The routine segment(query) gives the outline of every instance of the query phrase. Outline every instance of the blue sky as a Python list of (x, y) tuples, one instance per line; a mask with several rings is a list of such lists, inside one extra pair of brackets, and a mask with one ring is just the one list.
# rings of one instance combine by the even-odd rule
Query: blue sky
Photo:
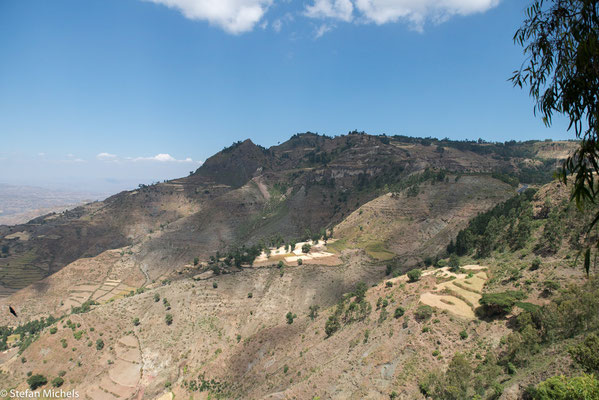
[(225, 0), (0, 0), (0, 182), (32, 184), (109, 192), (187, 174), (208, 157), (233, 142), (247, 138), (268, 147), (298, 132), (311, 131), (335, 136), (356, 129), (375, 134), (446, 137), (454, 139), (518, 140), (574, 137), (561, 119), (549, 130), (532, 113), (532, 101), (525, 90), (515, 89), (507, 79), (523, 60), (522, 51), (512, 43), (512, 36), (523, 19), (525, 3), (520, 0)]

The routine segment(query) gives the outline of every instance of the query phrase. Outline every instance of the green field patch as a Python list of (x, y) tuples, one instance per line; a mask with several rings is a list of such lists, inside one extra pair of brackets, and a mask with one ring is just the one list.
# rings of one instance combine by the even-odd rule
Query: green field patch
[(395, 254), (389, 251), (382, 242), (376, 242), (365, 245), (364, 249), (369, 256), (377, 260), (382, 261), (386, 261), (394, 258)]

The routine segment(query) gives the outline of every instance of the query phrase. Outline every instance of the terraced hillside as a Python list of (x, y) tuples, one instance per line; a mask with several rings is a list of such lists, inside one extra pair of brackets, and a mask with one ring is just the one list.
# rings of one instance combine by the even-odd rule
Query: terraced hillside
[[(583, 369), (567, 350), (599, 330), (596, 280), (587, 278), (577, 254), (589, 238), (584, 233), (585, 215), (568, 203), (568, 187), (554, 183), (516, 194), (520, 157), (535, 157), (535, 143), (508, 150), (492, 144), (455, 144), (353, 134), (335, 139), (303, 134), (267, 151), (244, 141), (223, 152), (192, 176), (120, 194), (102, 203), (90, 204), (68, 216), (49, 216), (32, 224), (4, 229), (9, 238), (8, 255), (1, 259), (6, 265), (35, 247), (38, 225), (58, 235), (61, 225), (110, 224), (125, 238), (123, 244), (88, 254), (0, 300), (0, 382), (11, 388), (27, 389), (28, 374), (43, 374), (50, 381), (64, 376), (63, 389), (76, 389), (86, 399), (174, 398), (291, 399), (474, 398), (520, 399), (528, 388), (555, 374), (576, 375)], [(458, 379), (453, 398), (444, 390)], [(9, 304), (17, 310), (18, 319), (6, 312)], [(245, 155), (250, 169), (238, 170)], [(510, 176), (495, 168), (512, 168)], [(481, 146), (481, 155), (467, 146)], [(585, 325), (575, 322), (583, 314)]]
[[(244, 244), (250, 245), (276, 235), (289, 239), (302, 239), (307, 230), (314, 232), (334, 226), (363, 205), (387, 193), (398, 193), (408, 187), (414, 192), (417, 184), (432, 183), (439, 173), (459, 179), (456, 185), (439, 185), (428, 200), (420, 196), (402, 198), (410, 204), (426, 200), (428, 213), (439, 213), (446, 204), (456, 213), (449, 218), (465, 219), (503, 199), (511, 192), (507, 185), (501, 186), (501, 180), (517, 188), (518, 183), (535, 183), (549, 180), (556, 163), (573, 144), (569, 142), (549, 143), (532, 142), (499, 144), (367, 135), (355, 132), (348, 135), (331, 138), (309, 133), (296, 135), (283, 144), (266, 149), (249, 141), (239, 142), (210, 158), (194, 173), (187, 177), (140, 188), (58, 214), (50, 214), (16, 226), (0, 226), (0, 296), (5, 296), (61, 269), (66, 265), (83, 257), (93, 257), (107, 250), (131, 246), (140, 246), (133, 259), (147, 271), (149, 277), (160, 275), (174, 266), (198, 256), (205, 260), (211, 254)], [(381, 257), (393, 257), (399, 247), (376, 242), (363, 244), (379, 251)], [(428, 237), (447, 223), (429, 225)], [(437, 241), (427, 251), (445, 246)], [(476, 204), (471, 211), (463, 202)], [(429, 218), (421, 212), (419, 218)]]

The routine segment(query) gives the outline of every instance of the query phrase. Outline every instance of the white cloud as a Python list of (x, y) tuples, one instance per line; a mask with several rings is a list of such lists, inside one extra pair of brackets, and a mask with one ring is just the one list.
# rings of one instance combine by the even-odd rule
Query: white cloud
[(330, 31), (335, 27), (334, 25), (330, 25), (325, 23), (318, 27), (315, 34), (315, 38), (317, 38), (317, 39), (321, 37), (326, 33)]
[(106, 161), (107, 160), (114, 160), (118, 157), (116, 155), (104, 152), (100, 153), (96, 156), (97, 159)]
[(353, 12), (354, 6), (350, 0), (314, 0), (314, 4), (306, 7), (305, 12), (306, 16), (314, 18), (330, 18), (342, 20), (348, 22), (353, 19)]
[(350, 0), (313, 0), (313, 5), (308, 5), (305, 10), (305, 15), (315, 18), (327, 18), (350, 21), (354, 18), (354, 9), (357, 18), (365, 22), (374, 23), (379, 25), (401, 21), (407, 21), (416, 29), (421, 30), (426, 21), (442, 22), (456, 15), (467, 15), (484, 12), (498, 5), (501, 0)]
[[(501, 0), (309, 0), (302, 13), (309, 18), (350, 22), (382, 24), (400, 22), (406, 22), (417, 30), (421, 30), (427, 22), (440, 23), (456, 15), (464, 16), (484, 12), (498, 5)], [(178, 10), (188, 19), (206, 21), (221, 28), (230, 33), (237, 34), (252, 31), (256, 26), (265, 30), (269, 23), (264, 17), (274, 3), (289, 3), (289, 0), (143, 0)], [(286, 23), (294, 19), (288, 14), (274, 20), (271, 25), (275, 32), (280, 32)], [(318, 38), (335, 26), (331, 23), (320, 25), (316, 33)]]
[(257, 25), (273, 2), (273, 0), (145, 0), (179, 10), (186, 18), (194, 20), (203, 20), (215, 25), (219, 26), (229, 33), (238, 34), (250, 31)]
[(188, 157), (189, 158), (182, 159), (180, 160), (173, 157), (169, 154), (164, 153), (160, 153), (152, 157), (144, 157), (128, 158), (129, 160), (136, 161), (147, 161), (168, 162), (191, 163), (197, 163), (192, 159)]

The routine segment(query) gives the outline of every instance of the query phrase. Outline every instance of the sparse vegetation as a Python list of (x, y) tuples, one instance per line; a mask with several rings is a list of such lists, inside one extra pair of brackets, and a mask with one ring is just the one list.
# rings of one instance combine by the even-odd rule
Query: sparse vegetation
[(414, 318), (418, 321), (423, 322), (429, 320), (432, 316), (434, 311), (433, 308), (427, 305), (420, 305), (414, 312)]
[(318, 317), (319, 307), (318, 305), (311, 305), (309, 308), (309, 313), (308, 315), (311, 320), (314, 321), (314, 319)]

